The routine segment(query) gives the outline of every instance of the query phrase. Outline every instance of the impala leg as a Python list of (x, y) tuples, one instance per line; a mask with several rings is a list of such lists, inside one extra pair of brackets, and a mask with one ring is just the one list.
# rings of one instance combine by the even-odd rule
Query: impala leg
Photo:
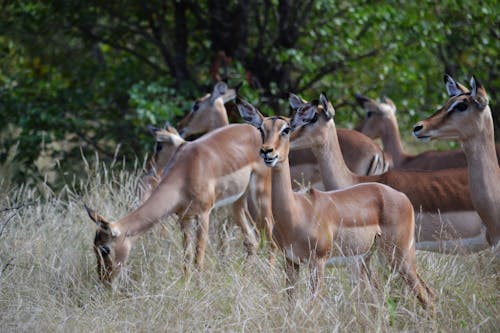
[(287, 293), (290, 300), (293, 300), (295, 295), (295, 291), (296, 285), (298, 279), (300, 266), (296, 263), (286, 258), (285, 267), (286, 276), (287, 288)]
[(324, 271), (326, 260), (322, 258), (318, 259), (315, 259), (310, 261), (309, 265), (310, 271), (311, 285), (311, 289), (313, 300), (316, 299), (319, 294), (324, 276)]
[(254, 258), (255, 254), (256, 256), (257, 242), (254, 230), (254, 225), (253, 221), (249, 215), (247, 207), (247, 201), (246, 196), (244, 196), (237, 200), (233, 205), (233, 215), (242, 232), (244, 236), (244, 245), (247, 251), (248, 259)]
[(197, 240), (196, 250), (195, 263), (197, 269), (202, 271), (204, 264), (204, 260), (205, 250), (208, 239), (209, 219), (210, 211), (208, 211), (198, 215)]
[(413, 246), (407, 250), (403, 250), (398, 246), (394, 246), (390, 251), (388, 259), (393, 269), (397, 269), (406, 283), (416, 295), (418, 299), (424, 308), (429, 309), (434, 313), (434, 292), (426, 284), (417, 273), (416, 262), (416, 254)]
[(192, 226), (194, 218), (189, 216), (188, 217), (184, 217), (180, 219), (181, 229), (183, 236), (184, 259), (184, 263), (183, 270), (185, 277), (189, 272), (189, 267), (191, 266), (193, 259), (192, 236)]

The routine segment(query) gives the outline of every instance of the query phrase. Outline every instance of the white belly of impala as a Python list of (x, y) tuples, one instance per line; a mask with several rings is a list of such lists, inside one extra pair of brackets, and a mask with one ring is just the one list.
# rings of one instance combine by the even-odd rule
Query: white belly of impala
[(216, 201), (213, 208), (216, 208), (231, 204), (233, 203), (243, 196), (247, 190), (249, 184), (251, 172), (251, 166), (247, 166), (232, 173), (219, 177), (216, 181), (215, 191), (216, 193)]

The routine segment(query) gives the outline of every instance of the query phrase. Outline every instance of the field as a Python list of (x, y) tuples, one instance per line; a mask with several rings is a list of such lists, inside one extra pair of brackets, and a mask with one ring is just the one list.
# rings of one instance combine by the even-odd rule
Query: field
[(328, 267), (320, 299), (312, 304), (308, 292), (308, 276), (306, 268), (302, 270), (297, 299), (293, 304), (287, 298), (281, 257), (274, 267), (270, 267), (263, 248), (256, 262), (250, 265), (245, 262), (241, 233), (221, 211), (213, 212), (205, 271), (195, 272), (185, 279), (182, 274), (182, 250), (180, 230), (175, 218), (165, 219), (162, 224), (166, 231), (156, 227), (137, 241), (125, 270), (110, 289), (104, 286), (97, 280), (95, 257), (91, 249), (95, 228), (82, 207), (84, 202), (112, 220), (118, 219), (136, 206), (135, 189), (138, 172), (131, 173), (116, 166), (91, 165), (81, 162), (85, 180), (74, 181), (55, 193), (46, 186), (37, 187), (2, 185), (0, 197), (0, 332), (50, 331), (81, 332), (155, 331), (176, 332), (319, 332), (499, 332), (499, 263), (494, 261), (491, 251), (465, 256), (418, 252), (419, 273), (436, 292), (436, 316), (432, 317), (424, 311), (397, 274), (391, 274), (376, 257), (372, 263), (379, 286), (378, 290), (362, 288), (351, 276), (350, 267)]

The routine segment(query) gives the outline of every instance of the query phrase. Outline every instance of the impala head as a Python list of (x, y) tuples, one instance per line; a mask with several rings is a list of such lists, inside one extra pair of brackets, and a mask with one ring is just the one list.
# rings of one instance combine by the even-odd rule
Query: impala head
[(365, 111), (365, 118), (356, 126), (356, 130), (361, 132), (371, 138), (374, 139), (381, 137), (383, 132), (384, 118), (388, 118), (395, 122), (396, 106), (392, 100), (384, 96), (380, 102), (358, 94), (355, 97), (358, 103)]
[(155, 166), (162, 168), (167, 162), (170, 158), (175, 150), (185, 141), (179, 134), (175, 128), (168, 123), (167, 122), (163, 128), (157, 128), (153, 126), (148, 126), (148, 130), (155, 139), (155, 143), (153, 159)]
[(220, 124), (227, 118), (226, 110), (224, 104), (236, 97), (238, 87), (230, 90), (225, 82), (218, 82), (214, 87), (212, 93), (204, 96), (196, 100), (190, 111), (178, 124), (180, 135), (184, 138), (194, 135), (206, 133), (224, 124)]
[(331, 126), (334, 126), (333, 119), (335, 112), (333, 106), (328, 100), (325, 93), (321, 93), (319, 101), (317, 99), (310, 102), (306, 102), (295, 95), (291, 93), (289, 99), (290, 105), (295, 112), (295, 113), (290, 126), (294, 129), (292, 136), (292, 148), (297, 149), (318, 145), (322, 145), (326, 142), (328, 142), (327, 135), (331, 132), (327, 129)]
[(444, 79), (449, 98), (447, 102), (435, 113), (431, 116), (416, 124), (413, 129), (413, 133), (416, 138), (424, 141), (434, 139), (455, 139), (463, 141), (474, 136), (477, 133), (486, 130), (484, 117), (491, 117), (488, 102), (487, 94), (483, 86), (473, 76), (470, 81), (471, 91), (455, 81), (451, 76), (445, 75)]
[(243, 119), (254, 126), (260, 131), (262, 138), (262, 145), (260, 150), (260, 154), (267, 166), (274, 167), (280, 164), (288, 158), (290, 137), (292, 129), (290, 125), (289, 119), (277, 116), (269, 117), (265, 117), (252, 105), (242, 100), (238, 99), (236, 101), (240, 113)]
[(128, 257), (131, 245), (130, 240), (123, 236), (114, 224), (108, 221), (102, 216), (85, 205), (88, 215), (97, 226), (97, 230), (95, 235), (93, 248), (97, 261), (97, 270), (99, 278), (102, 282), (111, 283), (114, 277), (120, 272)]

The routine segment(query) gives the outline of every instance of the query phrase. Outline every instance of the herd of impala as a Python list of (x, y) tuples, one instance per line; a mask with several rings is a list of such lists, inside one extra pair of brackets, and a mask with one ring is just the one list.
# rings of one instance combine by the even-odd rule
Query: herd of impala
[[(211, 212), (214, 208), (232, 204), (233, 217), (243, 232), (245, 248), (249, 257), (256, 256), (259, 233), (264, 233), (273, 262), (278, 248), (283, 252), (289, 293), (293, 291), (300, 265), (307, 264), (310, 270), (312, 295), (316, 296), (322, 281), (326, 261), (333, 258), (356, 257), (362, 259), (363, 278), (370, 278), (369, 263), (373, 250), (378, 249), (391, 269), (397, 270), (425, 308), (432, 307), (434, 294), (417, 273), (415, 249), (443, 252), (469, 253), (492, 247), (497, 261), (500, 254), (500, 190), (499, 149), (495, 146), (492, 117), (485, 88), (473, 77), (470, 91), (447, 74), (445, 84), (449, 98), (437, 112), (414, 126), (413, 134), (418, 140), (451, 139), (461, 141), (463, 151), (426, 152), (418, 155), (409, 155), (403, 151), (395, 115), (395, 104), (386, 98), (379, 102), (359, 95), (355, 98), (366, 111), (366, 117), (356, 131), (336, 128), (334, 121), (335, 110), (325, 94), (309, 102), (291, 93), (289, 100), (294, 117), (264, 117), (257, 108), (237, 96), (237, 90), (229, 88), (222, 82), (216, 84), (212, 93), (197, 100), (189, 113), (179, 124), (179, 131), (167, 124), (164, 128), (149, 128), (156, 141), (154, 154), (140, 183), (139, 195), (142, 205), (119, 221), (111, 222), (85, 205), (88, 214), (97, 226), (94, 243), (99, 279), (110, 284), (126, 262), (134, 241), (166, 216), (176, 214), (181, 224), (185, 254), (184, 270), (186, 274), (194, 259), (197, 268), (202, 270)], [(249, 124), (229, 124), (225, 103), (234, 101), (242, 118)], [(189, 232), (192, 222), (196, 222), (197, 233), (195, 247)], [(192, 141), (186, 141), (187, 136), (208, 133)], [(373, 141), (375, 137), (382, 139), (384, 151)]]

